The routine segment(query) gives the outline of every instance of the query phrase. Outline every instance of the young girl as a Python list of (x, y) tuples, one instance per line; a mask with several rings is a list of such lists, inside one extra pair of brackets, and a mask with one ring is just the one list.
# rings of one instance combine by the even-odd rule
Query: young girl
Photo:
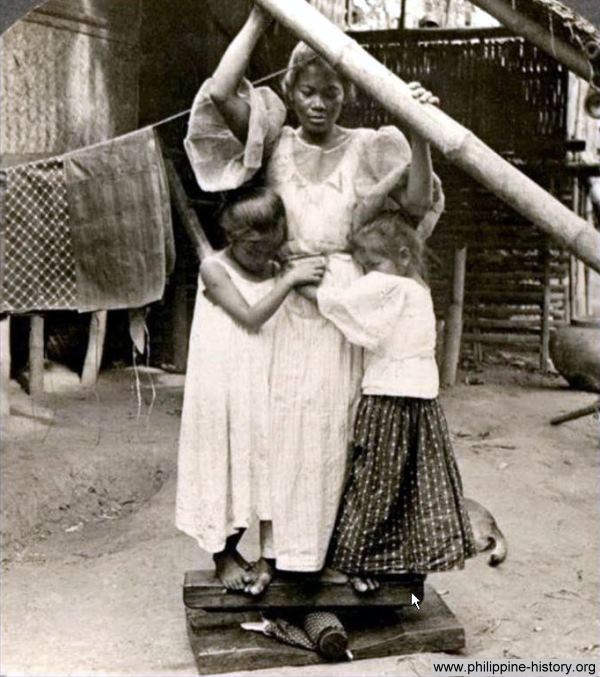
[[(283, 203), (275, 193), (265, 188), (248, 193), (224, 212), (222, 223), (230, 242), (227, 248), (202, 262), (191, 336), (179, 448), (176, 523), (178, 528), (195, 538), (202, 548), (213, 554), (217, 574), (226, 588), (260, 594), (270, 578), (271, 566), (266, 560), (272, 558), (269, 459), (268, 379), (273, 333), (270, 320), (294, 286), (319, 281), (324, 273), (324, 263), (320, 257), (294, 261), (278, 276), (272, 259), (287, 237)], [(262, 558), (251, 568), (237, 551), (237, 543), (253, 518), (260, 521)]]
[(435, 340), (435, 319), (430, 292), (422, 276), (422, 242), (397, 212), (385, 212), (351, 237), (351, 251), (367, 274), (345, 288), (320, 288), (316, 293), (320, 312), (338, 327), (350, 342), (366, 349), (362, 393), (354, 421), (353, 458), (330, 547), (330, 565), (353, 576), (351, 580), (357, 591), (364, 592), (378, 588), (377, 575), (408, 572), (421, 574), (463, 566), (465, 559), (475, 554), (472, 532), (463, 503), (461, 480), (454, 456), (444, 416), (438, 400), (438, 373), (434, 356)]

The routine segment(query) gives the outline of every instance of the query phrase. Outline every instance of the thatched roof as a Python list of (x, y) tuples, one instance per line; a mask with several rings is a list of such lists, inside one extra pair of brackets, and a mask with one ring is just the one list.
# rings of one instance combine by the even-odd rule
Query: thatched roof
[(513, 9), (533, 20), (550, 33), (569, 43), (578, 50), (584, 50), (592, 44), (597, 44), (600, 52), (600, 28), (589, 21), (569, 6), (563, 2), (556, 0), (500, 0), (506, 3), (510, 3)]

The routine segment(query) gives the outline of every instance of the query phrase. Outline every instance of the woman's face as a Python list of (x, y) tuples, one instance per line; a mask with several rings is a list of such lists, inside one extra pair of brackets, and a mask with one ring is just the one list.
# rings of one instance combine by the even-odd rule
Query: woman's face
[(338, 120), (344, 100), (344, 89), (342, 83), (333, 70), (318, 63), (310, 63), (299, 73), (292, 91), (292, 105), (298, 117), (299, 122), (304, 131), (315, 137), (326, 136), (332, 129)]

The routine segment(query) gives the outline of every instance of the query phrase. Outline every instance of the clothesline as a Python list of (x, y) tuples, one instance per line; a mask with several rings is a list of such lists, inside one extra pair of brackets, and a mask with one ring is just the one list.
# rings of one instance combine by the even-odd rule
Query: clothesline
[[(44, 158), (42, 162), (49, 162), (61, 160), (69, 157), (84, 150), (91, 150), (101, 146), (109, 142), (122, 141), (130, 137), (163, 125), (187, 115), (191, 112), (191, 108), (188, 108), (158, 121), (124, 134), (105, 140), (97, 142), (91, 145)], [(297, 66), (280, 69), (251, 83), (254, 87), (255, 86), (272, 79), (280, 75)], [(12, 170), (25, 167), (40, 161), (36, 160), (16, 164), (6, 168)]]

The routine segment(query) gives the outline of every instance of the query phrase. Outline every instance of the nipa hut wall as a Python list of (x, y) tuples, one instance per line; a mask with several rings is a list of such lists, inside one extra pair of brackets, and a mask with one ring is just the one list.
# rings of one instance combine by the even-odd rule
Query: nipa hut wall
[[(406, 81), (418, 80), (440, 97), (443, 109), (543, 186), (572, 206), (572, 180), (564, 169), (567, 118), (568, 74), (560, 64), (530, 44), (501, 30), (495, 29), (474, 33), (447, 31), (373, 32), (354, 36), (376, 57)], [(443, 318), (450, 301), (453, 251), (467, 245), (467, 266), (464, 306), (465, 314), (464, 343), (505, 344), (527, 350), (542, 351), (544, 306), (548, 315), (548, 328), (569, 320), (569, 255), (548, 241), (545, 235), (462, 172), (439, 157), (434, 157), (435, 166), (443, 181), (447, 199), (446, 210), (430, 242), (430, 273), (437, 315)], [(345, 122), (350, 125), (378, 126), (392, 122), (386, 112), (366, 97), (360, 96), (347, 112)]]
[(14, 25), (2, 38), (2, 72), (0, 96), (0, 152), (5, 163), (24, 160), (29, 157), (57, 154), (108, 139), (136, 128), (138, 120), (139, 34), (141, 15), (141, 0), (52, 0)]

